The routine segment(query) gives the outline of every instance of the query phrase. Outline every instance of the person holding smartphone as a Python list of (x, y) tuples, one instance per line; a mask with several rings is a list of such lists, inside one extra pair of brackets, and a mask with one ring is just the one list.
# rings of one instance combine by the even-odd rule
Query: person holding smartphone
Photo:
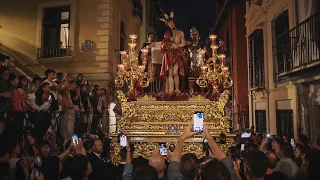
[[(237, 178), (237, 176), (235, 172), (233, 167), (233, 163), (226, 155), (223, 151), (211, 136), (206, 125), (204, 123), (203, 128), (203, 138), (207, 139), (208, 144), (212, 151), (212, 152), (215, 156), (216, 160), (212, 160), (206, 163), (201, 169), (202, 175), (201, 174), (202, 179), (207, 179), (206, 175), (207, 175), (213, 179), (215, 179), (213, 176), (217, 174), (221, 173), (211, 169), (211, 167), (216, 163), (220, 164), (217, 166), (225, 166), (229, 172), (229, 177), (230, 175), (232, 180), (238, 179)], [(183, 145), (186, 139), (188, 139), (199, 133), (193, 131), (192, 125), (190, 125), (186, 127), (186, 128), (179, 138), (177, 142), (175, 150), (172, 157), (172, 160), (168, 168), (168, 178), (171, 179), (182, 179), (182, 177), (193, 179), (198, 175), (197, 173), (192, 176), (194, 177), (185, 177), (186, 175), (184, 174), (179, 173), (185, 171), (181, 170), (180, 172), (180, 163), (189, 163), (187, 162), (181, 162), (182, 150)], [(198, 172), (199, 165), (195, 165), (194, 169), (195, 168), (196, 168), (195, 172)], [(181, 167), (185, 167), (182, 164)], [(217, 176), (216, 179), (220, 179)]]

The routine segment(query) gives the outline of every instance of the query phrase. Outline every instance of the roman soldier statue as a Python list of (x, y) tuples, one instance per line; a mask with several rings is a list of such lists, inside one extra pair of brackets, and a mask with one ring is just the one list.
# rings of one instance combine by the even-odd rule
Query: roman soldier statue
[(200, 53), (197, 51), (199, 50), (205, 47), (204, 46), (201, 42), (200, 44), (200, 38), (199, 31), (194, 27), (193, 26), (190, 30), (190, 36), (192, 41), (188, 47), (189, 57), (189, 68), (190, 66), (189, 76), (188, 80), (189, 84), (190, 93), (197, 92), (201, 91), (200, 90), (200, 87), (195, 83), (196, 79), (198, 79), (200, 75), (201, 71), (200, 60)]

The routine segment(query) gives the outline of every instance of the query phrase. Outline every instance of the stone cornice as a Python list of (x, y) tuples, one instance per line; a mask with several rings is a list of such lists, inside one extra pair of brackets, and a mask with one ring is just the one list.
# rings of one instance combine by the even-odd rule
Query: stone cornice
[(262, 23), (265, 22), (265, 18), (268, 11), (276, 2), (276, 0), (264, 0), (262, 5), (261, 6), (254, 4), (251, 5), (246, 15), (245, 14), (246, 22), (245, 26), (246, 25), (248, 32), (251, 32), (257, 25)]

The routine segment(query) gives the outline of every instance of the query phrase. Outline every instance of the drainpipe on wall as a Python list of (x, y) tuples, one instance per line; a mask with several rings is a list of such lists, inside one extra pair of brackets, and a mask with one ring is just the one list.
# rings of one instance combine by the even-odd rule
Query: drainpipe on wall
[[(230, 14), (230, 22), (231, 20), (230, 27), (230, 40), (231, 38), (230, 45), (231, 61), (231, 65), (230, 70), (231, 68), (233, 72), (233, 56), (234, 58), (233, 53), (233, 38), (232, 33), (233, 35), (232, 31), (233, 31), (232, 13), (228, 10), (224, 8), (224, 9), (228, 14), (229, 16)], [(233, 109), (232, 116), (232, 125), (234, 125), (234, 108), (235, 104), (234, 101), (235, 97), (234, 86), (232, 86), (233, 90), (232, 97), (232, 105)], [(238, 125), (237, 124), (235, 128), (234, 126), (233, 129), (236, 128), (237, 131), (238, 129), (237, 130)], [(238, 117), (239, 115), (239, 108), (238, 110)], [(234, 73), (231, 74), (234, 75)], [(239, 121), (239, 116), (238, 119)], [(238, 123), (239, 125), (239, 122)]]
[(213, 32), (214, 32), (216, 28), (223, 13), (229, 0), (225, 0), (220, 12), (218, 17), (213, 28)]
[[(254, 109), (253, 104), (254, 106), (253, 95), (252, 90), (248, 90), (250, 91), (251, 101), (251, 120), (252, 120), (251, 124), (252, 122), (251, 126), (254, 126), (255, 125), (254, 121), (255, 117), (254, 116), (255, 112), (254, 114)], [(249, 128), (251, 127), (246, 127)]]

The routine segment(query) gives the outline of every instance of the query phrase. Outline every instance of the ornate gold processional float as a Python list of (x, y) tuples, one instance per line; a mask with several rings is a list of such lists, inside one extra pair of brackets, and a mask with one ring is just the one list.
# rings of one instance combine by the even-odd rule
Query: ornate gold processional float
[[(201, 89), (200, 92), (184, 93), (175, 92), (170, 94), (165, 92), (153, 93), (144, 93), (144, 89), (148, 88), (150, 81), (148, 74), (145, 70), (148, 62), (148, 48), (141, 49), (141, 58), (139, 59), (139, 52), (135, 50), (137, 35), (130, 35), (129, 51), (121, 51), (121, 64), (118, 64), (118, 72), (115, 82), (117, 89), (118, 97), (122, 110), (122, 115), (121, 119), (117, 121), (117, 133), (111, 134), (113, 138), (112, 147), (113, 151), (112, 156), (113, 162), (117, 163), (121, 160), (119, 154), (120, 148), (118, 138), (118, 133), (126, 134), (135, 147), (135, 156), (141, 156), (149, 158), (154, 150), (161, 143), (167, 143), (167, 148), (171, 144), (175, 144), (182, 131), (192, 122), (193, 112), (200, 111), (204, 113), (204, 119), (212, 136), (215, 137), (217, 142), (221, 142), (221, 147), (225, 150), (232, 145), (233, 141), (234, 135), (230, 133), (230, 120), (224, 115), (224, 108), (229, 98), (232, 81), (228, 68), (225, 64), (225, 55), (216, 53), (219, 46), (216, 35), (210, 35), (212, 53), (212, 57), (205, 59), (206, 49), (198, 49), (201, 73), (197, 79), (189, 79), (189, 85), (191, 90), (193, 87), (193, 83)], [(204, 154), (202, 145), (203, 139), (201, 133), (185, 143), (184, 148), (184, 152), (192, 152), (196, 154), (200, 157)]]

